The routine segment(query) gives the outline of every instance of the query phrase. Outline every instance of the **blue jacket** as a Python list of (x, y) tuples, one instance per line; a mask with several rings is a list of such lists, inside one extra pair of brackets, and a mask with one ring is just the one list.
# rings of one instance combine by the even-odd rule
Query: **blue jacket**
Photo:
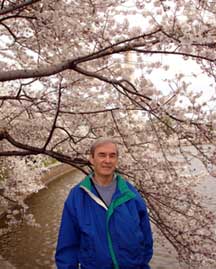
[(79, 264), (81, 269), (150, 269), (148, 264), (152, 257), (153, 253), (153, 245), (152, 234), (147, 211), (146, 206), (140, 195), (132, 185), (126, 181), (119, 175), (117, 175), (117, 187), (112, 199), (112, 201), (108, 208), (98, 197), (91, 183), (89, 175), (80, 183), (73, 188), (65, 202), (59, 234), (55, 257), (56, 263), (58, 269), (77, 269)]

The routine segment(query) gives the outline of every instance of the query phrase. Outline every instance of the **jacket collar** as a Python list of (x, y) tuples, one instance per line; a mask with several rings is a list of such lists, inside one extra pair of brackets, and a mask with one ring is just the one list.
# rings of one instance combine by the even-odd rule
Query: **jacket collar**
[[(117, 187), (121, 194), (128, 192), (132, 192), (129, 188), (126, 182), (123, 178), (123, 177), (116, 173), (114, 175), (117, 181)], [(80, 187), (84, 187), (90, 191), (92, 191), (92, 184), (90, 178), (91, 180), (92, 174), (89, 174), (89, 175), (85, 177), (83, 181), (80, 183)]]

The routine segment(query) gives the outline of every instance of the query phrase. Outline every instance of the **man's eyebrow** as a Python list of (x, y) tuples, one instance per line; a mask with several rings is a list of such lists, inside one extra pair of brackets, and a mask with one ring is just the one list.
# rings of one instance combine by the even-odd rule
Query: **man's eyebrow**
[(116, 155), (118, 153), (116, 152), (104, 152), (100, 151), (102, 152), (98, 152), (98, 154), (103, 154)]

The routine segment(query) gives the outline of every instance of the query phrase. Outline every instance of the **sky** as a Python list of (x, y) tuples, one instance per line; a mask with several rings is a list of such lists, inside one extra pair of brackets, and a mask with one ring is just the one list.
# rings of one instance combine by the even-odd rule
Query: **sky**
[[(184, 80), (189, 83), (190, 83), (189, 90), (191, 90), (198, 93), (202, 93), (202, 95), (199, 99), (200, 105), (204, 102), (208, 102), (211, 97), (216, 95), (216, 88), (214, 79), (203, 73), (200, 67), (195, 60), (189, 59), (186, 62), (181, 56), (169, 55), (157, 55), (145, 56), (144, 61), (149, 62), (160, 62), (165, 65), (168, 65), (170, 68), (166, 71), (161, 68), (155, 68), (150, 74), (146, 73), (137, 66), (136, 57), (132, 56), (130, 60), (127, 64), (135, 67), (134, 74), (140, 75), (142, 73), (153, 82), (157, 89), (160, 89), (166, 95), (172, 92), (165, 79), (170, 79), (174, 81), (175, 75), (181, 73), (185, 76)], [(142, 25), (143, 32), (148, 31), (149, 23), (144, 14), (136, 9), (134, 0), (129, 0), (123, 4), (123, 8), (126, 10), (133, 8), (139, 12), (136, 15), (136, 19), (134, 19), (134, 15), (128, 16), (127, 17), (131, 26), (134, 27)], [(150, 0), (149, 3), (143, 2), (146, 8), (150, 10), (155, 9)], [(214, 108), (216, 111), (216, 106), (215, 102), (211, 102), (213, 103), (208, 103), (210, 109)], [(120, 15), (117, 18), (119, 22), (123, 22), (124, 17)], [(182, 97), (182, 105), (187, 105), (186, 99)], [(158, 15), (156, 19), (160, 21), (160, 15)], [(205, 16), (206, 18), (210, 15), (206, 14)], [(184, 20), (183, 16), (181, 20)]]

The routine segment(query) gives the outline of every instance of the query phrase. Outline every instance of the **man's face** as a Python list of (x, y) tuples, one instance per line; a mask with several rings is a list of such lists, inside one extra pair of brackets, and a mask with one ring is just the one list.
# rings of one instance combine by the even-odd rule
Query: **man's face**
[(115, 144), (109, 143), (105, 143), (107, 144), (100, 145), (95, 149), (94, 156), (92, 156), (91, 155), (90, 160), (94, 167), (94, 171), (96, 176), (101, 177), (111, 177), (113, 174), (115, 170), (117, 164), (118, 158), (117, 149)]

